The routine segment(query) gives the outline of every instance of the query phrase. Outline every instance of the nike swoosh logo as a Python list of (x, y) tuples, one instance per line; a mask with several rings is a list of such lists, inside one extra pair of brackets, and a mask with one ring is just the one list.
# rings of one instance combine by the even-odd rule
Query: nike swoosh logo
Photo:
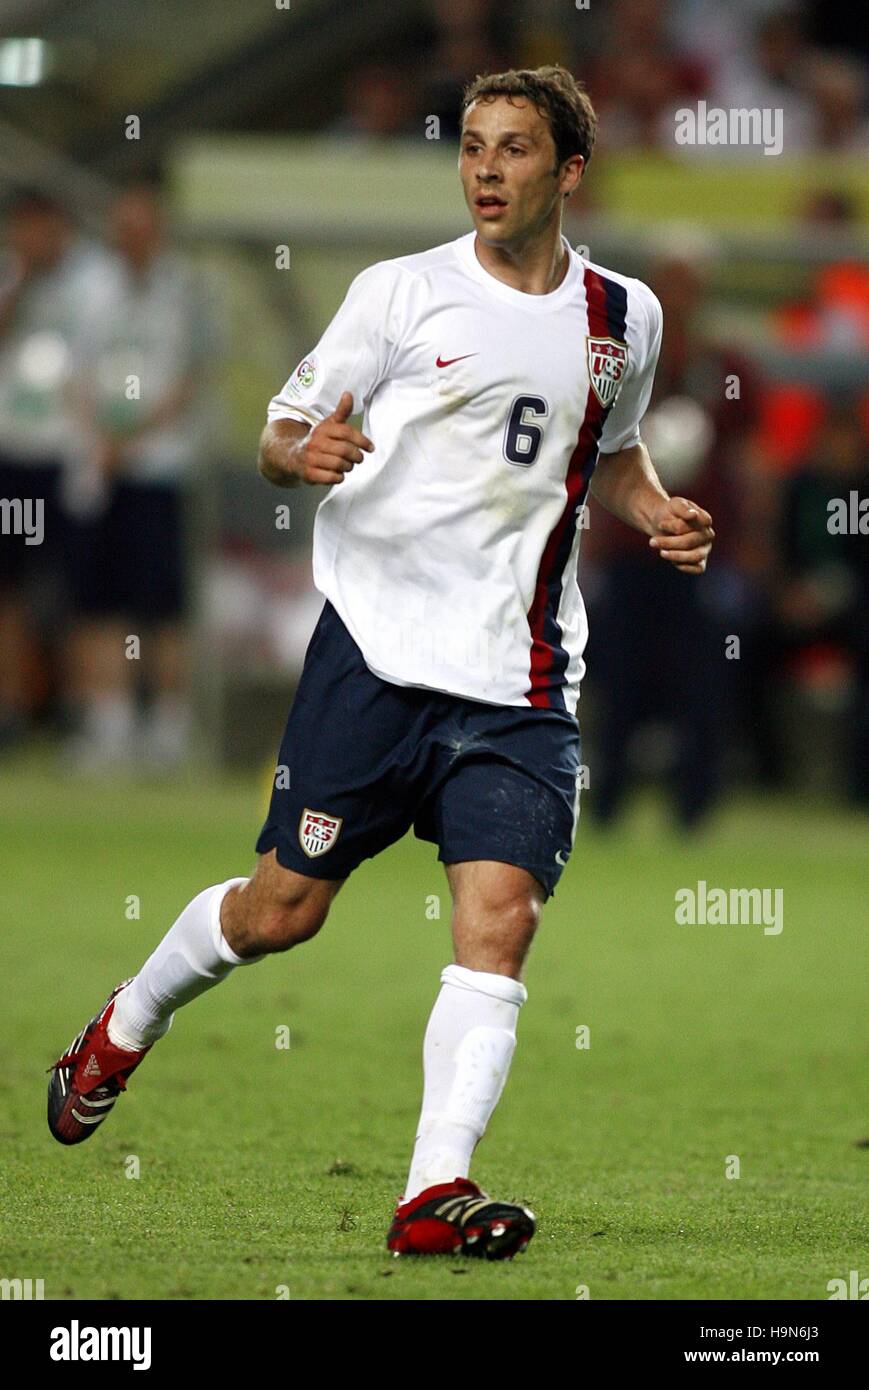
[(562, 867), (566, 867), (568, 861), (563, 856), (564, 851), (558, 850), (555, 855), (556, 863)]
[(445, 367), (459, 361), (480, 354), (476, 353), (471, 353), (448, 359), (442, 359), (439, 355), (436, 361), (436, 366), (439, 368)]

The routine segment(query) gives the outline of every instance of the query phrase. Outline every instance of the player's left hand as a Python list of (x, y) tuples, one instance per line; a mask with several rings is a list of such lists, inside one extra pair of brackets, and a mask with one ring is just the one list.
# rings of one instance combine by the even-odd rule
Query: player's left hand
[(654, 530), (648, 544), (683, 573), (702, 574), (705, 570), (715, 534), (710, 514), (697, 504), (685, 498), (676, 496), (662, 502), (660, 509), (654, 520)]

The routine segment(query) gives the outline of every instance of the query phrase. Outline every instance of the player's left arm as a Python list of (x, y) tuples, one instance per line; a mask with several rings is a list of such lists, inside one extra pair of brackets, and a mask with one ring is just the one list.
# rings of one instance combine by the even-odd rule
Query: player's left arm
[(684, 573), (700, 574), (705, 571), (715, 533), (710, 514), (698, 504), (681, 496), (669, 496), (660, 481), (644, 444), (640, 442), (611, 453), (601, 454), (591, 482), (590, 492), (599, 502), (622, 521), (649, 536), (649, 545), (665, 560)]
[(635, 280), (632, 295), (632, 323), (628, 371), (603, 426), (599, 443), (600, 451), (590, 490), (600, 503), (627, 524), (648, 535), (651, 548), (684, 573), (699, 574), (705, 570), (714, 535), (710, 514), (696, 503), (681, 496), (670, 497), (662, 485), (640, 434), (640, 425), (649, 405), (663, 333), (663, 317), (660, 302), (648, 287)]

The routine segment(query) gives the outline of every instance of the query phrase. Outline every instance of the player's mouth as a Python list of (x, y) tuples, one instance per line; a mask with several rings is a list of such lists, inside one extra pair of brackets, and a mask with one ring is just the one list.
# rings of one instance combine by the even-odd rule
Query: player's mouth
[(496, 217), (506, 209), (507, 205), (506, 201), (495, 194), (482, 193), (477, 195), (474, 201), (479, 214), (487, 219)]

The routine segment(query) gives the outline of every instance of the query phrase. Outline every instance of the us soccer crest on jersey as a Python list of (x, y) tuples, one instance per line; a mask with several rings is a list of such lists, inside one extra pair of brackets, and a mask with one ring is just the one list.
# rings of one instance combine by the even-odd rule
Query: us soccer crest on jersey
[(628, 360), (628, 351), (627, 344), (611, 338), (597, 338), (587, 337), (587, 343), (589, 376), (592, 387), (600, 403), (606, 408), (613, 403), (618, 393)]
[(299, 842), (305, 853), (312, 858), (320, 856), (332, 848), (340, 832), (343, 819), (305, 808), (300, 819), (299, 832)]

